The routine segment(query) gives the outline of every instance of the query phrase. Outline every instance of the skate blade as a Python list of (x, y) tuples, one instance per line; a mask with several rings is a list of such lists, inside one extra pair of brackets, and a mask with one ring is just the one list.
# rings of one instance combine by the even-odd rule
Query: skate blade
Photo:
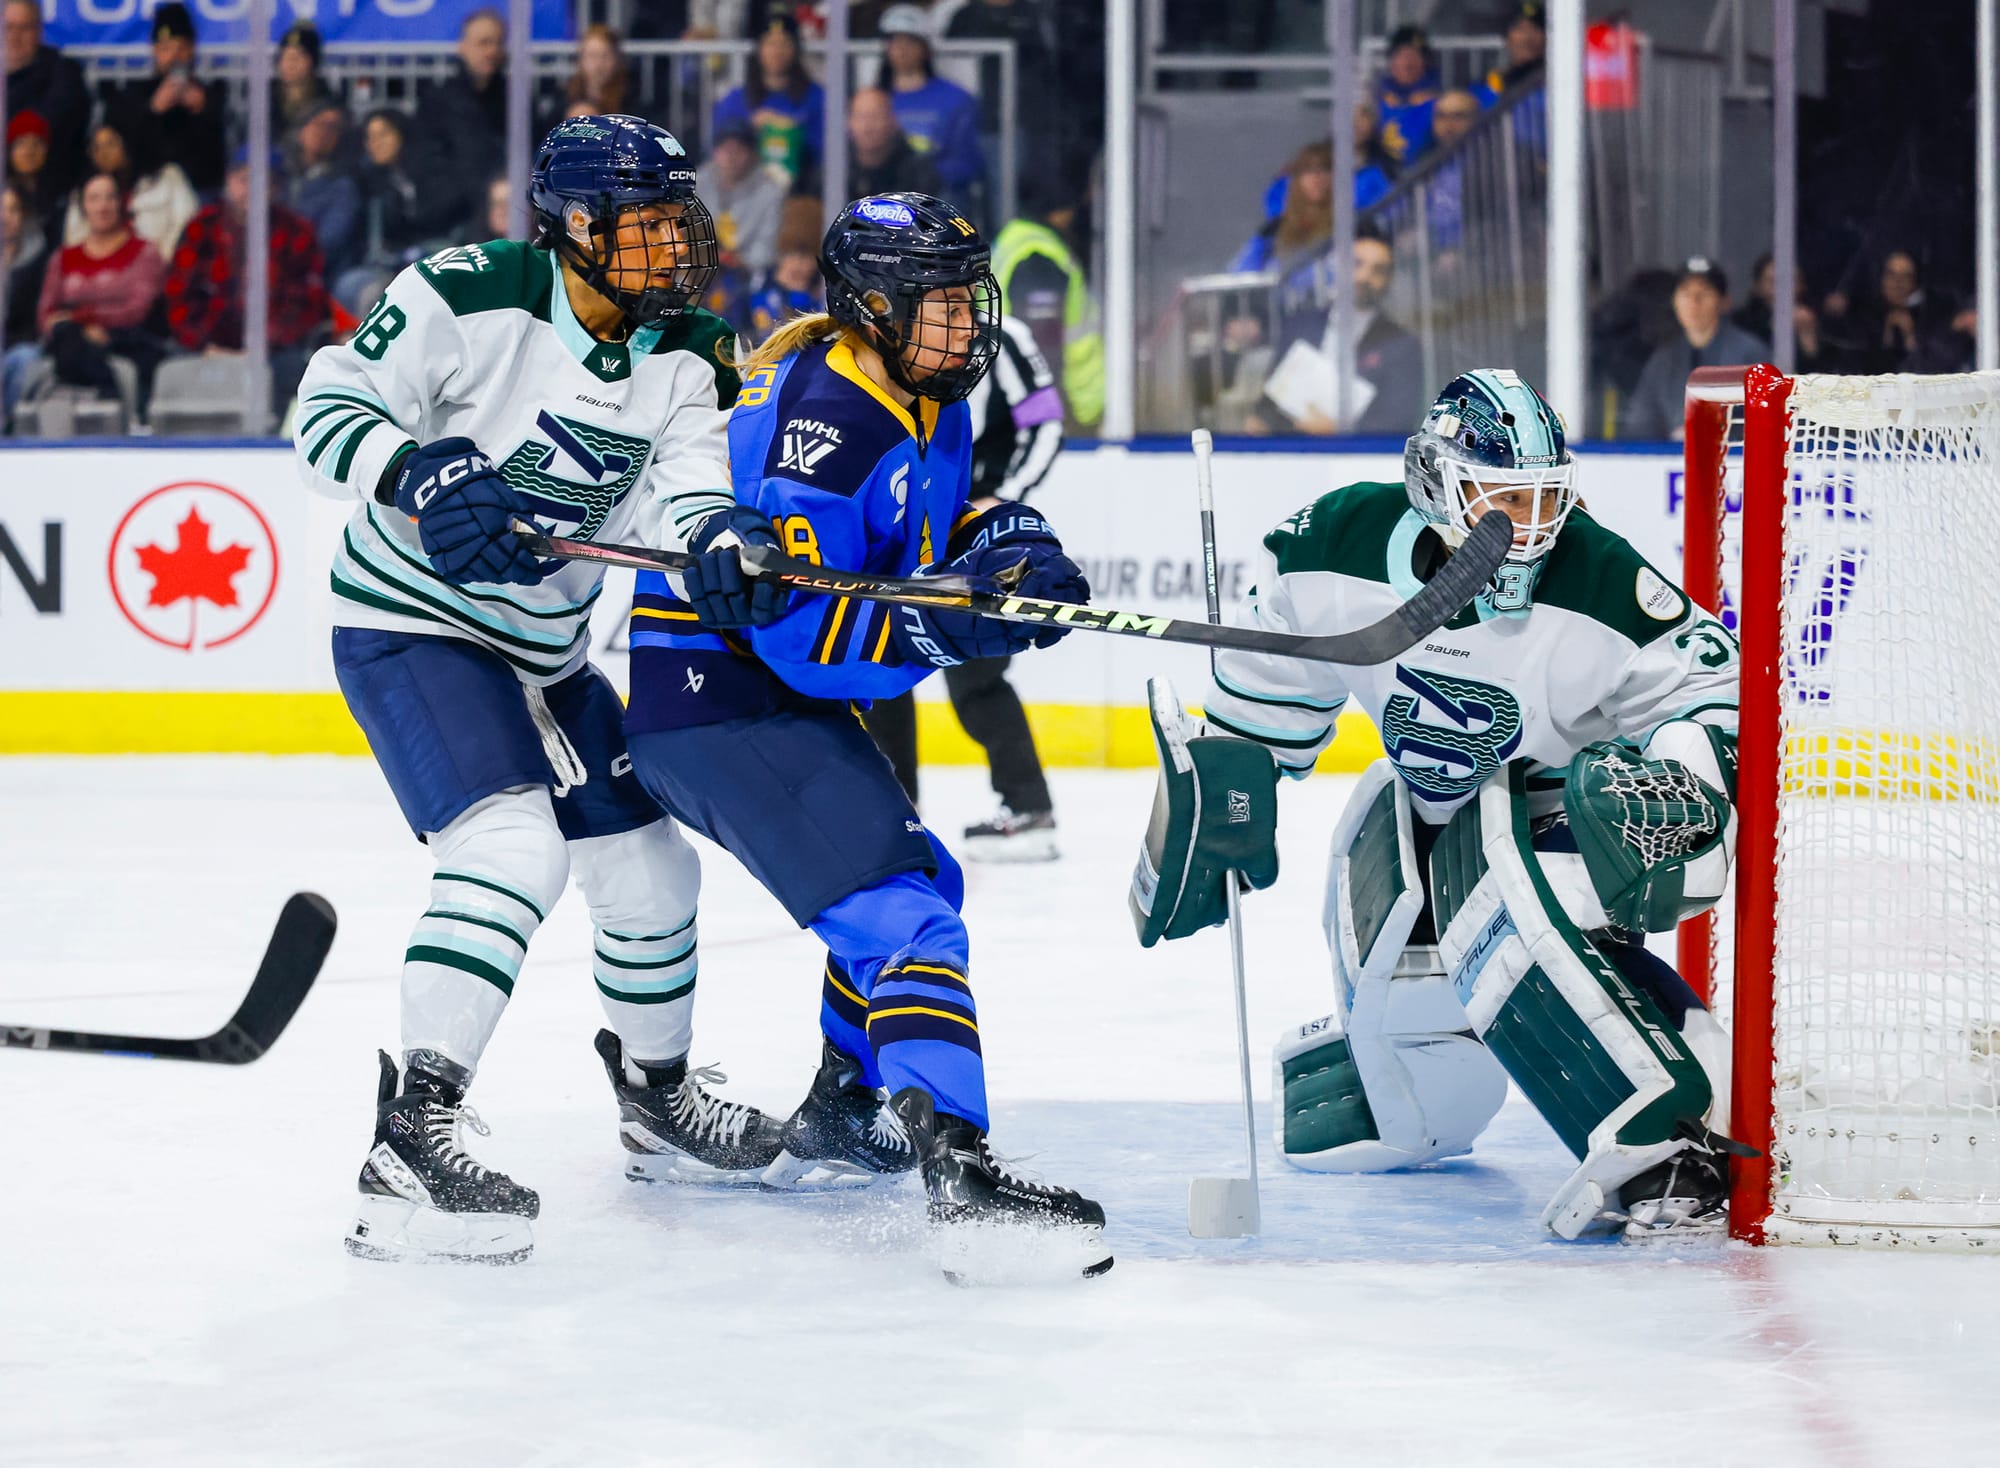
[(906, 1173), (889, 1174), (875, 1172), (857, 1165), (834, 1159), (801, 1159), (787, 1151), (783, 1151), (759, 1176), (759, 1188), (773, 1192), (809, 1192), (842, 1191), (869, 1187)]
[(961, 854), (965, 860), (993, 864), (1016, 864), (1049, 862), (1059, 859), (1060, 852), (1053, 832), (1033, 832), (1015, 836), (972, 838), (962, 841)]
[(932, 1224), (932, 1249), (939, 1268), (949, 1282), (962, 1287), (1010, 1287), (1067, 1284), (1078, 1279), (1099, 1277), (1113, 1268), (1114, 1259), (1098, 1227), (989, 1221)]
[(452, 1213), (398, 1198), (364, 1194), (356, 1218), (343, 1243), (352, 1257), (379, 1262), (508, 1264), (525, 1261), (534, 1252), (530, 1221), (518, 1215), (490, 1213)]
[(1726, 1236), (1728, 1218), (1726, 1210), (1719, 1210), (1697, 1217), (1678, 1217), (1664, 1224), (1633, 1217), (1618, 1232), (1622, 1242), (1650, 1248), (1671, 1248), (1683, 1245), (1710, 1243)]
[(713, 1187), (747, 1187), (757, 1185), (765, 1170), (762, 1166), (737, 1169), (718, 1168), (677, 1150), (660, 1147), (656, 1141), (640, 1149), (628, 1131), (623, 1137), (629, 1152), (625, 1172), (627, 1180)]

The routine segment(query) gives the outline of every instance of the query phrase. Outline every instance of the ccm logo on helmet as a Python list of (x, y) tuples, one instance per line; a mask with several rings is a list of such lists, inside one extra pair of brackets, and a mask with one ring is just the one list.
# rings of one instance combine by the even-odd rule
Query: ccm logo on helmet
[(896, 227), (912, 227), (915, 223), (915, 216), (907, 205), (893, 200), (870, 198), (861, 201), (856, 208), (856, 213), (862, 217), (881, 225)]

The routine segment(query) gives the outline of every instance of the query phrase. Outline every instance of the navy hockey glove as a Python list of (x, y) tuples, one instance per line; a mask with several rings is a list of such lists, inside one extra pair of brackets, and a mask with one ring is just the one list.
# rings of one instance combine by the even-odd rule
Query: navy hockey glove
[[(1002, 571), (1026, 561), (1026, 571), (1000, 588), (1022, 597), (1080, 604), (1088, 603), (1089, 587), (1082, 569), (1063, 553), (1061, 543), (1046, 520), (1036, 511), (1016, 502), (997, 504), (957, 526), (948, 545), (951, 570), (974, 576), (997, 577)], [(1067, 635), (1068, 628), (1046, 625), (1007, 624), (1021, 635), (1019, 651), (1029, 646), (1048, 647)]]
[(403, 460), (394, 492), (396, 506), (417, 521), (422, 548), (440, 577), (454, 584), (485, 583), (536, 584), (544, 578), (542, 568), (511, 531), (510, 520), (521, 510), (516, 497), (489, 460), (468, 437), (448, 437), (417, 448)]
[(717, 630), (767, 625), (784, 615), (789, 592), (771, 579), (745, 575), (737, 551), (743, 545), (781, 546), (768, 518), (752, 508), (739, 506), (729, 511), (713, 514), (700, 523), (689, 538), (689, 550), (700, 559), (681, 574), (686, 596), (703, 626)]

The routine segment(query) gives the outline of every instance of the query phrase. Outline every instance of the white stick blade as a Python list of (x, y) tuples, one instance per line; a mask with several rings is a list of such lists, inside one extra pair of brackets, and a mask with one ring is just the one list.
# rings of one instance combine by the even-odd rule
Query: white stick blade
[(1257, 1235), (1261, 1228), (1261, 1213), (1258, 1192), (1252, 1181), (1246, 1178), (1195, 1178), (1190, 1183), (1188, 1205), (1188, 1226), (1191, 1236), (1198, 1238), (1231, 1238)]

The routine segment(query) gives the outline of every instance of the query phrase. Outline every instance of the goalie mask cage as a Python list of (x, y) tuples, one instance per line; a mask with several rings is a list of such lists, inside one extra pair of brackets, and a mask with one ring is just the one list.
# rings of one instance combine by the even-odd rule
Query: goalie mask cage
[(1691, 596), (1737, 630), (1743, 655), (1738, 837), (1733, 896), (1680, 930), (1681, 970), (1734, 1033), (1731, 1134), (1765, 1154), (1733, 1165), (1729, 1227), (1739, 1239), (1779, 1242), (2000, 1248), (2000, 372), (1946, 377), (1789, 376), (1762, 366), (1698, 370), (1686, 395), (1685, 582)]

